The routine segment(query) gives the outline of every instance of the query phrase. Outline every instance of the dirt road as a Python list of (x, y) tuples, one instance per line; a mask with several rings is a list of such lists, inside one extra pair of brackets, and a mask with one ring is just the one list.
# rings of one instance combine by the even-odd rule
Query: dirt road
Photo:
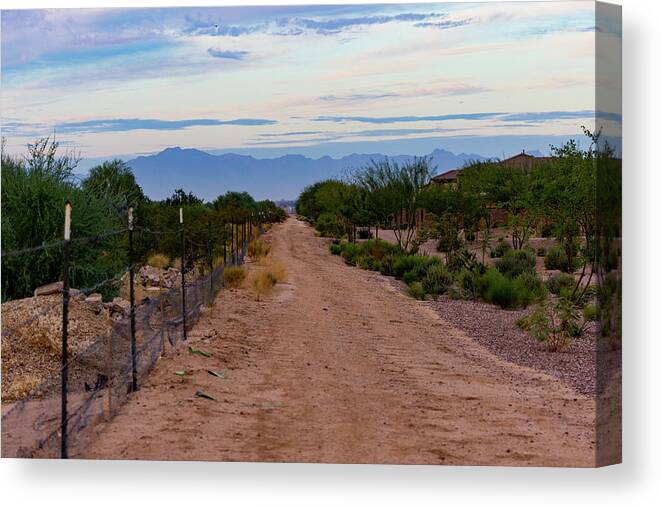
[[(213, 353), (211, 359), (186, 353), (184, 345), (160, 360), (149, 380), (105, 428), (83, 458), (100, 458), (363, 463), (408, 463), (582, 466), (594, 465), (594, 401), (577, 394), (555, 378), (502, 361), (441, 320), (425, 304), (401, 294), (388, 278), (345, 265), (340, 258), (330, 255), (324, 242), (305, 224), (292, 218), (270, 231), (274, 257), (286, 265), (288, 281), (260, 303), (245, 289), (225, 291), (190, 334), (189, 344)], [(197, 389), (215, 396), (217, 402), (194, 396)], [(206, 373), (209, 368), (226, 374), (222, 380)], [(173, 372), (184, 369), (191, 374), (181, 380)]]

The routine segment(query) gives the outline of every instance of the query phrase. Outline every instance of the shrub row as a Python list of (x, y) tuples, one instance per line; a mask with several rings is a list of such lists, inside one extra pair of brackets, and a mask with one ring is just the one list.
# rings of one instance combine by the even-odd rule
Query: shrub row
[(424, 299), (428, 296), (437, 297), (441, 295), (464, 299), (480, 299), (504, 308), (513, 308), (524, 307), (535, 301), (543, 300), (547, 295), (547, 288), (535, 271), (535, 253), (527, 250), (508, 250), (498, 262), (497, 267), (488, 269), (467, 252), (460, 253), (446, 265), (439, 257), (422, 255), (406, 254), (397, 247), (382, 240), (371, 239), (362, 243), (335, 242), (329, 246), (332, 254), (341, 256), (347, 264), (370, 270), (378, 271), (382, 274), (395, 277), (407, 284), (409, 295), (417, 299)]

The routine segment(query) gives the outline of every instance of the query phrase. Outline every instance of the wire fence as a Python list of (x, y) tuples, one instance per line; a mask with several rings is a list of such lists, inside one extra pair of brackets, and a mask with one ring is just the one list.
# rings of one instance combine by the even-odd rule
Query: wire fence
[[(212, 305), (218, 292), (223, 288), (223, 274), (226, 266), (242, 265), (253, 228), (244, 226), (244, 233), (225, 260), (214, 267), (210, 258), (210, 269), (200, 276), (195, 276), (195, 267), (183, 268), (177, 287), (159, 289), (157, 294), (151, 294), (135, 304), (132, 296), (128, 313), (124, 307), (120, 318), (105, 317), (109, 324), (104, 332), (86, 343), (80, 350), (67, 344), (67, 327), (70, 293), (66, 283), (56, 303), (37, 313), (36, 319), (46, 314), (62, 321), (62, 366), (22, 399), (2, 406), (2, 457), (62, 458), (79, 456), (95, 438), (100, 424), (111, 420), (132, 393), (140, 386), (159, 358), (185, 339), (187, 332), (198, 320), (203, 306)], [(136, 265), (131, 264), (123, 273), (75, 293), (80, 297), (93, 293), (100, 285), (121, 283), (128, 271), (132, 276)], [(3, 330), (3, 336), (17, 332), (15, 328)], [(136, 283), (131, 275), (131, 295)], [(184, 248), (184, 231), (178, 231), (182, 236), (182, 248)]]

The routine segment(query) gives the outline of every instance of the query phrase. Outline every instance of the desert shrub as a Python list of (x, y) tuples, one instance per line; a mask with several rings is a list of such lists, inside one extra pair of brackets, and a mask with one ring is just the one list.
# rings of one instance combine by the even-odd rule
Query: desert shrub
[[(410, 284), (413, 281), (421, 281), (424, 276), (425, 276), (427, 268), (435, 264), (442, 264), (440, 258), (434, 256), (416, 255), (403, 255), (398, 257), (393, 266), (393, 272), (396, 277), (401, 279)], [(410, 273), (407, 277), (405, 280), (405, 276)]]
[(479, 279), (477, 285), (477, 292), (485, 301), (499, 306), (504, 309), (511, 309), (525, 306), (535, 299), (535, 294), (534, 290), (539, 290), (531, 279), (513, 278), (509, 278), (495, 269), (489, 269)]
[(511, 245), (503, 239), (500, 239), (498, 243), (490, 250), (490, 258), (500, 258), (504, 256), (507, 251), (512, 250)]
[(420, 282), (414, 282), (408, 286), (408, 294), (416, 299), (424, 300), (426, 295), (423, 287)]
[(335, 214), (326, 212), (320, 214), (315, 223), (315, 227), (320, 234), (325, 237), (330, 237), (339, 238), (343, 236), (345, 232), (344, 224), (339, 220)]
[(223, 274), (224, 286), (231, 288), (238, 288), (243, 282), (245, 280), (246, 274), (245, 268), (241, 266), (229, 266), (224, 269)]
[(552, 276), (546, 281), (546, 285), (548, 289), (552, 294), (556, 295), (560, 295), (564, 291), (572, 289), (575, 285), (575, 280), (573, 276), (568, 274), (561, 273)]
[(262, 297), (267, 296), (271, 292), (277, 281), (276, 277), (269, 271), (261, 271), (254, 274), (251, 278), (251, 285), (256, 294), (258, 302)]
[(514, 278), (524, 273), (531, 273), (535, 271), (536, 257), (532, 251), (528, 250), (515, 250), (511, 249), (506, 251), (503, 257), (496, 262), (496, 268), (507, 277)]
[(569, 261), (566, 252), (561, 247), (555, 246), (556, 247), (549, 248), (546, 254), (544, 261), (546, 269), (551, 270), (560, 270), (564, 272), (573, 272), (576, 266), (576, 261), (573, 266), (569, 266)]
[(402, 275), (402, 279), (405, 283), (409, 284), (415, 281), (421, 281), (426, 275), (428, 270), (431, 266), (438, 265), (442, 266), (442, 262), (438, 257), (418, 255), (412, 255), (410, 256), (412, 263), (410, 269)]
[(257, 259), (265, 256), (269, 254), (271, 247), (268, 243), (261, 238), (257, 238), (249, 243), (248, 248), (248, 255), (253, 258)]
[(541, 247), (537, 248), (537, 256), (539, 257), (543, 257), (545, 256), (547, 251), (545, 247)]
[(607, 337), (610, 342), (614, 344), (621, 341), (622, 335), (622, 283), (616, 272), (611, 272), (606, 275), (598, 286), (596, 292), (599, 310), (599, 329), (601, 336)]
[(394, 253), (398, 251), (397, 247), (383, 240), (377, 239), (370, 239), (360, 245), (361, 250), (365, 251), (365, 254), (376, 260), (381, 260), (382, 257), (390, 253)]
[(392, 276), (394, 273), (394, 265), (397, 260), (400, 256), (393, 253), (389, 253), (384, 256), (381, 260), (379, 264), (379, 270), (381, 274), (388, 276)]
[(599, 309), (597, 305), (588, 305), (583, 308), (583, 316), (586, 321), (597, 321), (599, 317)]
[(461, 269), (455, 276), (455, 291), (451, 295), (456, 299), (467, 299), (474, 300), (479, 297), (478, 288), (478, 284), (481, 274), (477, 272), (466, 269)]
[(402, 255), (395, 259), (393, 265), (393, 274), (396, 278), (401, 279), (405, 273), (413, 268), (415, 263), (414, 256), (406, 255)]
[(488, 302), (499, 306), (504, 309), (515, 308), (519, 305), (514, 281), (506, 277), (497, 271), (489, 270), (484, 276), (487, 281), (483, 290), (483, 297)]
[(331, 243), (329, 247), (331, 254), (335, 255), (339, 255), (342, 253), (343, 249), (343, 245), (339, 243)]
[(525, 290), (521, 302), (525, 307), (534, 301), (541, 301), (547, 297), (547, 288), (542, 279), (534, 272), (525, 272), (517, 277), (517, 282), (523, 286)]
[(362, 269), (370, 270), (374, 269), (374, 265), (375, 261), (370, 257), (363, 254), (359, 254), (355, 259), (355, 265)]
[(448, 289), (452, 286), (453, 280), (452, 276), (448, 270), (441, 264), (433, 264), (426, 269), (426, 273), (421, 282), (422, 286), (426, 293), (434, 295), (440, 295), (446, 293)]
[(347, 264), (354, 265), (356, 264), (356, 259), (361, 253), (359, 245), (352, 243), (344, 243), (342, 246), (342, 250), (341, 255)]
[(165, 269), (170, 266), (170, 260), (168, 256), (163, 254), (153, 254), (148, 257), (147, 262), (148, 265), (156, 268)]

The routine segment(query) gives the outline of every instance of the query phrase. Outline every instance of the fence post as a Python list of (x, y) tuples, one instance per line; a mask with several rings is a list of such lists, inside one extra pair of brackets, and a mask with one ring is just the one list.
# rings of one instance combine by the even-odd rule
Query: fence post
[(227, 263), (227, 236), (226, 238), (227, 233), (227, 229), (226, 224), (224, 224), (223, 243), (223, 270)]
[(213, 304), (214, 293), (213, 276), (213, 255), (211, 245), (211, 238), (212, 230), (211, 225), (211, 221), (209, 218), (208, 227), (208, 235), (207, 244), (209, 263), (210, 287), (210, 298), (209, 305)]
[(134, 282), (134, 259), (133, 236), (133, 207), (128, 207), (128, 235), (129, 257), (129, 279), (130, 287), (129, 291), (130, 303), (130, 323), (131, 345), (132, 384), (132, 392), (136, 392), (138, 387), (137, 378), (137, 357), (135, 327), (135, 305)]
[(61, 459), (68, 459), (68, 420), (67, 407), (68, 373), (68, 311), (70, 294), (69, 287), (69, 274), (71, 227), (71, 214), (72, 208), (71, 204), (68, 200), (65, 205), (64, 237), (63, 268), (63, 300), (62, 323), (62, 341), (61, 362), (62, 366), (61, 377)]
[(180, 207), (179, 210), (181, 242), (181, 279), (182, 301), (182, 313), (183, 335), (183, 340), (187, 341), (186, 316), (186, 294), (185, 271), (185, 236), (183, 216), (183, 208)]
[(230, 225), (231, 233), (231, 247), (232, 265), (235, 265), (235, 242), (234, 233), (235, 235), (234, 228), (234, 219), (232, 216)]

